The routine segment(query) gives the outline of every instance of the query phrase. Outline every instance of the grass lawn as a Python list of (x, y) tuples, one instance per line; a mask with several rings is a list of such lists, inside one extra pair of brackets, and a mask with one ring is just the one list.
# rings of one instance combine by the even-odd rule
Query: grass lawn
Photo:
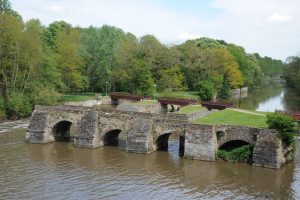
[(200, 97), (196, 94), (198, 93), (194, 91), (180, 91), (176, 92), (161, 92), (156, 94), (157, 97), (171, 97), (175, 98), (192, 99), (197, 99)]
[(73, 94), (63, 95), (62, 100), (64, 102), (74, 102), (81, 101), (90, 100), (94, 100), (96, 99), (96, 95), (92, 93), (88, 93), (90, 94)]
[(189, 114), (197, 112), (204, 109), (201, 105), (187, 105), (189, 106), (185, 106), (181, 108), (180, 109), (178, 112), (175, 113), (182, 114)]
[(257, 115), (246, 113), (236, 111), (227, 109), (226, 110), (220, 111), (207, 115), (202, 118), (199, 118), (193, 121), (193, 123), (198, 124), (221, 124), (236, 125), (243, 126), (256, 127), (265, 128), (267, 127), (266, 120), (266, 116)]
[(144, 100), (142, 101), (141, 101), (130, 103), (132, 105), (136, 105), (140, 106), (145, 105), (151, 105), (159, 103), (158, 102), (154, 100)]

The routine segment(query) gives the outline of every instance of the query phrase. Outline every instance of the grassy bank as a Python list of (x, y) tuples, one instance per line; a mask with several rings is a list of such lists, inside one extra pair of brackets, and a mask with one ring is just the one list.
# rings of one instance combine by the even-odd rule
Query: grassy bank
[(88, 93), (86, 94), (69, 94), (63, 95), (62, 100), (64, 102), (75, 102), (89, 100), (95, 100), (96, 98), (96, 97), (95, 93)]
[(189, 114), (194, 113), (205, 109), (200, 105), (187, 105), (189, 106), (185, 106), (180, 109), (177, 113), (182, 114)]
[(221, 124), (236, 125), (241, 126), (258, 127), (265, 128), (267, 127), (266, 120), (267, 119), (265, 115), (258, 115), (247, 113), (237, 111), (228, 109), (225, 110), (216, 112), (205, 116), (205, 117), (194, 120), (193, 123), (198, 124)]

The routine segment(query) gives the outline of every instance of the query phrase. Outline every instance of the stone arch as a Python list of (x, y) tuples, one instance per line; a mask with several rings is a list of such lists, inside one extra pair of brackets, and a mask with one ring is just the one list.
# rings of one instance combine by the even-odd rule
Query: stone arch
[(177, 134), (173, 132), (168, 131), (158, 135), (155, 140), (156, 150), (161, 151), (168, 151), (168, 146), (169, 138), (171, 134), (177, 135), (179, 138), (179, 155), (180, 157), (184, 156), (185, 138), (183, 133), (181, 133)]
[(226, 126), (225, 128), (223, 127), (217, 127), (216, 132), (215, 131), (217, 140), (218, 148), (226, 143), (233, 141), (243, 141), (249, 144), (251, 144), (255, 145), (257, 140), (257, 135), (259, 131), (259, 129), (247, 127), (238, 127)]
[(119, 129), (113, 129), (109, 131), (104, 134), (102, 138), (103, 144), (106, 146), (119, 146), (119, 135), (121, 132), (121, 130)]
[(71, 137), (71, 127), (73, 123), (71, 121), (67, 120), (61, 120), (54, 124), (54, 126), (52, 128), (52, 134), (56, 142), (57, 141), (70, 141)]

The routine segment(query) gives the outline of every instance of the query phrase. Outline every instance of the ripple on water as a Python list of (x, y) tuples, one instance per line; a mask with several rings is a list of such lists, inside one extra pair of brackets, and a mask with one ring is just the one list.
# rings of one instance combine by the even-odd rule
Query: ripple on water
[(299, 187), (300, 173), (299, 154), (297, 154), (296, 161), (279, 170), (273, 170), (254, 167), (242, 164), (233, 164), (222, 162), (207, 162), (182, 159), (178, 157), (178, 142), (170, 139), (169, 152), (155, 152), (147, 155), (122, 152), (116, 147), (108, 147), (93, 149), (78, 149), (67, 143), (60, 142), (42, 145), (24, 143), (25, 130), (15, 130), (8, 134), (0, 134), (0, 199), (144, 199), (262, 199), (299, 199), (300, 185)]

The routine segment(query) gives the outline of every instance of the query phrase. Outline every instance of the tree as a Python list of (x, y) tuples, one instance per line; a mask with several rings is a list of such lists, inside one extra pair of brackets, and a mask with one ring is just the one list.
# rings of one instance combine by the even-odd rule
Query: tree
[(52, 23), (45, 29), (43, 36), (44, 34), (44, 39), (46, 43), (52, 50), (56, 50), (56, 46), (55, 43), (59, 34), (62, 32), (68, 32), (71, 30), (72, 26), (66, 22), (64, 21), (56, 21)]
[(196, 91), (197, 91), (200, 98), (200, 99), (205, 101), (208, 100), (212, 100), (213, 96), (214, 96), (215, 92), (213, 84), (213, 82), (208, 80), (204, 80), (206, 81), (200, 81), (195, 85)]
[(223, 80), (222, 86), (218, 94), (218, 97), (222, 99), (228, 99), (230, 96), (230, 88), (231, 90), (230, 86), (227, 73), (225, 73)]
[(298, 57), (291, 57), (287, 59), (287, 64), (285, 65), (284, 76), (287, 83), (287, 86), (291, 88), (295, 88), (300, 94), (300, 58)]
[(84, 76), (83, 78), (82, 73), (83, 61), (81, 57), (79, 49), (80, 45), (80, 29), (71, 29), (71, 30), (59, 33), (55, 41), (56, 51), (56, 61), (58, 65), (60, 71), (62, 75), (62, 79), (64, 84), (66, 88), (63, 92), (68, 91), (75, 91), (83, 89), (85, 86), (83, 83)]
[(161, 90), (176, 91), (180, 91), (185, 89), (184, 84), (184, 80), (185, 78), (179, 67), (180, 66), (174, 66), (169, 68), (160, 70), (159, 72), (160, 76), (160, 78), (158, 82), (158, 89)]
[(24, 28), (23, 22), (15, 16), (8, 13), (3, 13), (3, 11), (0, 15), (0, 73), (0, 79), (2, 84), (3, 91), (2, 91), (5, 98), (8, 98), (11, 90), (15, 89), (15, 82), (16, 78), (15, 77), (19, 74), (18, 70), (20, 62), (20, 44), (22, 36), (22, 31)]
[(11, 9), (11, 5), (9, 1), (10, 0), (0, 0), (0, 11), (3, 12), (13, 10)]
[(113, 79), (113, 72), (115, 69), (116, 55), (119, 48), (125, 36), (125, 34), (122, 30), (112, 26), (105, 25), (99, 28), (90, 27), (84, 31), (82, 38), (81, 49), (81, 54), (86, 64), (86, 68), (85, 70), (89, 80), (90, 88), (94, 91), (105, 91), (106, 83), (112, 84), (114, 89), (115, 82), (118, 80)]

